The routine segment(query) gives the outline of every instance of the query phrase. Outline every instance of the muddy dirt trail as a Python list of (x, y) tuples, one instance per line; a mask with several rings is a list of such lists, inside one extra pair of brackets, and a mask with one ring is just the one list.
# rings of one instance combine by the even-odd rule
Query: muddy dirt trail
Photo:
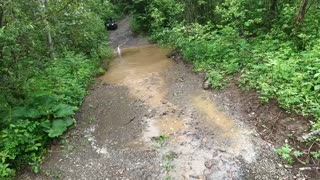
[(147, 40), (132, 33), (129, 29), (129, 20), (124, 18), (119, 24), (119, 30), (110, 33), (110, 40), (112, 47), (116, 48), (121, 42), (127, 41), (122, 50), (122, 56), (115, 58), (109, 67), (107, 73), (96, 81), (76, 116), (77, 125), (67, 133), (59, 144), (52, 146), (43, 166), (40, 174), (36, 175), (27, 172), (18, 177), (22, 179), (90, 179), (94, 180), (105, 179), (130, 179), (134, 180), (143, 179), (172, 179), (183, 180), (210, 179), (214, 180), (227, 179), (295, 179), (292, 172), (284, 167), (273, 150), (273, 146), (260, 138), (254, 127), (245, 123), (246, 115), (241, 114), (236, 107), (224, 93), (202, 90), (202, 77), (192, 72), (192, 68), (181, 61), (174, 61), (166, 57), (168, 50), (149, 44)]

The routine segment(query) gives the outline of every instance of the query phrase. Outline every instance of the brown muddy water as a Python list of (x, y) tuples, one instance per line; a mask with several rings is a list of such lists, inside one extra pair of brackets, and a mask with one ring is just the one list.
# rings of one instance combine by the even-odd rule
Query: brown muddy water
[[(165, 109), (170, 108), (171, 105), (167, 104), (166, 99), (168, 91), (167, 83), (165, 81), (164, 74), (173, 64), (172, 60), (168, 59), (166, 55), (170, 50), (160, 48), (155, 45), (149, 45), (145, 46), (122, 49), (121, 52), (122, 52), (121, 56), (115, 58), (109, 67), (107, 73), (99, 79), (106, 83), (119, 86), (124, 86), (128, 88), (131, 96), (134, 98), (139, 99), (145, 102), (147, 106), (158, 109), (165, 108), (162, 106), (166, 106)], [(183, 121), (173, 114), (161, 117), (154, 117), (150, 118), (147, 130), (144, 134), (145, 140), (161, 135), (171, 135), (185, 128)]]
[(217, 133), (215, 134), (219, 140), (227, 146), (228, 146), (227, 151), (236, 155), (243, 155), (243, 157), (247, 162), (251, 162), (255, 155), (253, 147), (250, 141), (245, 135), (251, 132), (245, 129), (241, 129), (233, 120), (218, 109), (216, 104), (205, 95), (195, 95), (192, 100), (193, 104), (198, 111), (202, 114), (202, 119), (214, 129)]
[(162, 76), (162, 73), (170, 67), (172, 66), (172, 61), (167, 58), (166, 54), (169, 50), (165, 49), (161, 49), (154, 45), (147, 45), (138, 47), (122, 49), (122, 53), (121, 57), (115, 58), (111, 64), (108, 71), (104, 76), (100, 77), (101, 81), (114, 85), (125, 86), (129, 89), (131, 96), (148, 102), (152, 106), (159, 106), (166, 95), (166, 86)]

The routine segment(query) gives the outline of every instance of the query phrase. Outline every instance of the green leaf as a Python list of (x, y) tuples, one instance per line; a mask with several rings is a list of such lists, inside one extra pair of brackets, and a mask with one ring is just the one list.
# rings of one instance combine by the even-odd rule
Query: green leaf
[(41, 124), (40, 125), (45, 128), (46, 133), (51, 127), (51, 122), (48, 120), (41, 122)]
[(16, 108), (13, 112), (12, 116), (15, 117), (20, 118), (28, 116), (27, 115), (27, 108), (25, 107), (20, 107)]
[(13, 117), (22, 118), (29, 118), (36, 119), (41, 117), (42, 115), (40, 111), (36, 109), (32, 108), (24, 107), (20, 107), (16, 108), (13, 112)]
[(73, 115), (74, 113), (77, 109), (77, 107), (71, 106), (64, 104), (60, 104), (54, 109), (55, 113), (55, 117), (61, 118), (62, 117), (67, 117)]
[(316, 85), (315, 87), (314, 85), (314, 89), (315, 91), (320, 90), (320, 85)]
[(53, 96), (49, 95), (41, 95), (43, 96), (39, 96), (33, 97), (33, 101), (32, 104), (35, 104), (40, 105), (44, 107), (52, 107), (52, 105), (53, 105), (57, 102), (57, 98)]
[(60, 119), (53, 121), (51, 129), (48, 132), (48, 136), (52, 138), (55, 137), (61, 136), (67, 129), (70, 126), (74, 123), (74, 120), (70, 118), (66, 119)]
[(294, 151), (293, 154), (295, 157), (299, 157), (303, 154), (299, 151)]

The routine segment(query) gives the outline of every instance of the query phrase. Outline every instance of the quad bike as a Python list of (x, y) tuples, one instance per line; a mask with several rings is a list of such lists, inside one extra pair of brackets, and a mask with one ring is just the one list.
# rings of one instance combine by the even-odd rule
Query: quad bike
[(113, 18), (109, 18), (108, 21), (106, 21), (105, 25), (107, 30), (110, 30), (108, 31), (112, 30), (116, 30), (118, 27), (117, 23), (116, 22), (111, 19)]

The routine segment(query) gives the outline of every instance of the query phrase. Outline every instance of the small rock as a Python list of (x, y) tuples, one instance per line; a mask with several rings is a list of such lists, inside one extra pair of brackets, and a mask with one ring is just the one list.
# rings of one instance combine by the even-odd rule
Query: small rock
[(226, 152), (226, 150), (222, 148), (219, 148), (218, 151), (222, 152)]
[(206, 143), (208, 140), (207, 136), (206, 138), (205, 136), (202, 140), (203, 143)]
[(165, 100), (161, 100), (162, 105), (163, 104), (167, 104), (168, 102)]
[(194, 136), (196, 139), (200, 139), (200, 135), (199, 134), (195, 134), (195, 136)]
[(211, 87), (210, 86), (209, 80), (205, 80), (203, 83), (203, 89), (207, 90)]
[(145, 117), (150, 118), (154, 117), (154, 114), (146, 114)]
[(181, 77), (177, 79), (179, 80), (177, 81), (184, 82), (184, 78), (182, 77)]
[(206, 180), (206, 177), (202, 175), (201, 176), (193, 175), (189, 175), (189, 180)]
[(121, 175), (122, 175), (124, 171), (124, 169), (121, 169), (117, 172)]
[(251, 112), (251, 114), (250, 112), (248, 116), (250, 117), (254, 117), (255, 116), (255, 112)]
[(177, 56), (175, 60), (182, 60), (182, 57), (181, 56)]
[(197, 133), (194, 131), (190, 131), (185, 134), (189, 135), (195, 135)]
[(294, 167), (290, 165), (285, 165), (284, 167), (288, 169), (292, 169)]
[(203, 173), (205, 176), (206, 177), (208, 177), (213, 173), (211, 169), (205, 169), (204, 168)]
[(205, 165), (206, 168), (211, 169), (212, 165), (213, 167), (213, 162), (211, 161), (206, 161), (204, 165)]

